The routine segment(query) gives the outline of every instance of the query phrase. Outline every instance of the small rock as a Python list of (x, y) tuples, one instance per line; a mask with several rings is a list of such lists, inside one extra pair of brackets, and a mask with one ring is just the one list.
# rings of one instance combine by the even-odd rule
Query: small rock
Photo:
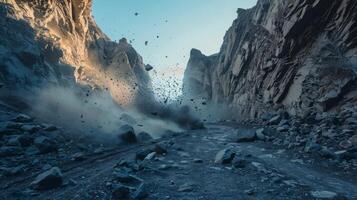
[(289, 125), (281, 125), (283, 126), (279, 126), (277, 129), (277, 131), (281, 132), (285, 132), (289, 130)]
[(39, 136), (41, 137), (37, 137), (34, 141), (34, 144), (38, 149), (41, 154), (51, 153), (52, 152), (56, 152), (58, 148), (56, 142), (47, 137), (43, 136)]
[(149, 133), (145, 132), (141, 132), (137, 135), (137, 139), (141, 142), (147, 142), (153, 140), (153, 139)]
[(354, 147), (357, 147), (357, 135), (355, 135), (350, 138), (349, 139), (349, 140)]
[(236, 155), (233, 160), (233, 162), (232, 162), (234, 167), (237, 168), (242, 168), (246, 167), (247, 161), (239, 156)]
[(167, 154), (167, 151), (165, 145), (166, 147), (166, 145), (162, 143), (160, 144), (156, 144), (154, 148), (154, 150), (158, 155), (162, 155)]
[(338, 194), (334, 192), (326, 191), (312, 191), (311, 194), (314, 198), (321, 199), (334, 199), (338, 197)]
[(130, 143), (136, 143), (137, 141), (137, 140), (133, 127), (132, 127), (129, 125), (125, 125), (121, 127), (119, 131), (119, 135), (118, 133), (120, 139), (125, 142)]
[(256, 136), (258, 140), (260, 140), (265, 141), (266, 139), (266, 135), (265, 137), (266, 132), (267, 131), (263, 128), (256, 130)]
[(32, 125), (26, 124), (22, 126), (21, 129), (23, 131), (29, 132), (30, 133), (34, 133), (40, 130), (41, 128), (41, 127), (37, 125)]
[(203, 160), (201, 159), (194, 159), (193, 162), (196, 163), (203, 163)]
[(253, 189), (247, 189), (249, 190), (244, 190), (244, 193), (250, 196), (253, 195), (255, 194), (253, 193), (255, 193)]
[(154, 67), (148, 64), (146, 65), (145, 66), (145, 70), (147, 71), (151, 71), (153, 68)]
[(268, 125), (278, 125), (279, 124), (281, 120), (281, 116), (279, 115), (278, 115), (274, 117), (269, 120)]
[(112, 197), (112, 198), (116, 200), (120, 200), (129, 199), (130, 197), (130, 188), (121, 184), (116, 184), (113, 186)]
[(32, 118), (24, 114), (19, 114), (19, 115), (15, 117), (12, 121), (16, 122), (25, 123), (32, 122), (33, 120)]
[(256, 137), (256, 134), (254, 130), (238, 130), (237, 132), (236, 139), (235, 137), (236, 142), (251, 142), (255, 141)]
[(10, 146), (2, 146), (0, 149), (0, 157), (5, 157), (14, 156), (22, 154), (22, 149), (18, 147)]
[(132, 196), (133, 199), (145, 199), (148, 195), (148, 193), (144, 184), (139, 184), (141, 185), (137, 188), (136, 189)]
[(193, 191), (193, 187), (194, 185), (190, 183), (186, 183), (180, 186), (179, 187), (178, 191), (181, 192), (189, 192)]
[(141, 149), (143, 150), (138, 150), (140, 151), (136, 152), (135, 159), (138, 160), (144, 160), (147, 156), (153, 152), (153, 150), (149, 149)]
[(32, 187), (37, 190), (48, 190), (56, 188), (61, 186), (63, 182), (62, 174), (60, 169), (58, 167), (54, 167), (49, 170), (37, 176), (36, 178), (31, 184)]
[(232, 149), (228, 148), (230, 149), (225, 149), (220, 151), (216, 154), (215, 161), (215, 163), (220, 164), (227, 164), (231, 163), (235, 155), (235, 153)]
[(143, 159), (146, 160), (153, 160), (155, 158), (156, 154), (156, 152), (153, 152), (149, 154)]
[(310, 141), (307, 143), (306, 144), (304, 150), (306, 152), (311, 153), (320, 151), (322, 149), (321, 145), (317, 144), (316, 142)]

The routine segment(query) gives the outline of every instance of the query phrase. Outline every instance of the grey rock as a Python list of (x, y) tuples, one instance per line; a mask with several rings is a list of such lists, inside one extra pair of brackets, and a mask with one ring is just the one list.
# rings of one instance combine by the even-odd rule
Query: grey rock
[(141, 184), (140, 185), (140, 186), (136, 188), (136, 189), (132, 196), (133, 199), (139, 199), (137, 200), (146, 199), (144, 198), (148, 197), (149, 194), (146, 188), (144, 183), (143, 183)]
[(247, 160), (238, 155), (236, 155), (233, 160), (232, 163), (235, 168), (245, 168), (247, 164)]
[(220, 164), (227, 164), (231, 163), (235, 155), (235, 152), (230, 148), (226, 149), (224, 149), (220, 151), (216, 154), (215, 161), (215, 163)]
[(29, 116), (24, 114), (20, 114), (14, 118), (13, 121), (15, 122), (26, 123), (34, 121), (32, 120), (34, 119)]
[(23, 154), (23, 152), (21, 148), (20, 147), (8, 146), (4, 146), (0, 147), (0, 157), (7, 157), (19, 155)]
[(137, 134), (137, 136), (136, 136), (139, 141), (142, 142), (147, 142), (153, 140), (152, 136), (148, 133), (146, 132), (139, 132), (141, 133)]
[(269, 120), (268, 125), (278, 125), (279, 124), (281, 120), (281, 116), (279, 115), (278, 115), (274, 117)]
[(112, 195), (112, 199), (117, 200), (122, 200), (129, 199), (130, 197), (130, 188), (121, 184), (116, 184), (113, 186)]
[(137, 141), (137, 140), (133, 127), (132, 127), (129, 125), (125, 125), (121, 127), (118, 134), (119, 138), (123, 141), (129, 143), (136, 143)]
[(238, 142), (252, 142), (256, 140), (256, 134), (254, 130), (238, 130), (236, 134), (235, 141)]
[(311, 194), (314, 198), (321, 199), (330, 199), (332, 200), (338, 197), (338, 194), (334, 192), (328, 191), (312, 191)]
[(36, 138), (35, 137), (34, 144), (38, 149), (40, 153), (44, 154), (48, 153), (55, 152), (58, 150), (57, 143), (53, 140), (47, 137), (43, 136), (40, 136)]
[(162, 155), (167, 154), (168, 150), (167, 152), (167, 147), (165, 143), (158, 143), (160, 144), (156, 144), (154, 148), (154, 150), (158, 155)]
[(257, 129), (256, 132), (256, 136), (258, 140), (260, 140), (265, 141), (267, 138), (265, 134), (266, 134), (266, 130), (263, 128), (259, 128), (261, 129)]
[(180, 186), (179, 185), (178, 191), (181, 192), (192, 192), (194, 189), (194, 184), (190, 183), (186, 183), (184, 184)]
[(37, 176), (33, 182), (31, 183), (31, 187), (37, 190), (48, 190), (60, 187), (63, 183), (63, 179), (61, 171), (58, 167), (54, 167), (49, 170)]

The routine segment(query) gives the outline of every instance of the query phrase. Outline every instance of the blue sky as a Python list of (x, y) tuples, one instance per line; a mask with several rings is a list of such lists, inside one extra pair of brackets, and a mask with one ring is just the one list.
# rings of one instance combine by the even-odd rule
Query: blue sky
[[(144, 58), (144, 62), (153, 65), (158, 73), (172, 72), (176, 70), (177, 79), (181, 79), (182, 72), (187, 63), (189, 57), (189, 53), (192, 48), (200, 49), (203, 53), (209, 55), (218, 52), (223, 41), (224, 34), (237, 16), (236, 12), (237, 8), (250, 8), (256, 4), (256, 0), (94, 0), (93, 13), (95, 19), (97, 23), (106, 34), (113, 40), (118, 40), (123, 37), (132, 40), (132, 44), (139, 54)], [(148, 41), (148, 46), (145, 45), (145, 41)], [(138, 13), (137, 17), (134, 13)]]

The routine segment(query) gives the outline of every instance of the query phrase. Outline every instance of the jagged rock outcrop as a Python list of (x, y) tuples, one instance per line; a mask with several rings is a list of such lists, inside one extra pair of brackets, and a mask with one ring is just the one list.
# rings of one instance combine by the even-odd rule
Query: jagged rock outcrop
[(248, 10), (238, 9), (238, 17), (225, 35), (224, 42), (218, 55), (210, 56), (205, 56), (196, 50), (192, 51), (185, 76), (184, 85), (184, 93), (191, 97), (205, 97), (216, 103), (227, 103), (238, 111), (242, 116), (259, 117), (263, 113), (282, 108), (294, 115), (304, 115), (308, 112), (315, 111), (327, 111), (338, 109), (342, 106), (356, 104), (357, 100), (357, 14), (357, 2), (353, 0), (259, 0), (256, 6)]
[(122, 39), (119, 43), (113, 42), (98, 28), (91, 14), (92, 0), (68, 0), (64, 1), (40, 0), (27, 1), (23, 0), (0, 0), (0, 42), (0, 81), (9, 92), (19, 88), (43, 87), (45, 85), (85, 86), (93, 89), (108, 90), (118, 102), (125, 103), (142, 91), (146, 92), (150, 90), (150, 79), (146, 71), (141, 57), (126, 40)]

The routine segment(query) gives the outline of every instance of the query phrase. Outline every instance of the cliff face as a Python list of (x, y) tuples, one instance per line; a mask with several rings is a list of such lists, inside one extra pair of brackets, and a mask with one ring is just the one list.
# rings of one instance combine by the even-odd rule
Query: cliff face
[(42, 87), (46, 85), (86, 86), (92, 89), (109, 90), (113, 97), (121, 103), (126, 103), (136, 96), (141, 91), (150, 91), (150, 80), (140, 56), (124, 38), (118, 43), (110, 41), (106, 35), (99, 29), (91, 15), (92, 0), (67, 0), (63, 1), (51, 0), (36, 0), (32, 1), (18, 0), (0, 0), (0, 32), (2, 36), (0, 40), (0, 81), (10, 90), (21, 88)]
[(210, 56), (205, 56), (194, 50), (189, 61), (184, 82), (184, 93), (191, 97), (205, 97), (216, 103), (226, 103), (235, 108), (243, 116), (258, 117), (263, 113), (282, 108), (294, 115), (302, 115), (312, 111), (329, 111), (357, 102), (357, 89), (356, 85), (357, 75), (357, 2), (353, 0), (259, 0), (256, 6), (248, 10), (238, 9), (238, 17), (225, 35), (224, 42), (218, 55)]

